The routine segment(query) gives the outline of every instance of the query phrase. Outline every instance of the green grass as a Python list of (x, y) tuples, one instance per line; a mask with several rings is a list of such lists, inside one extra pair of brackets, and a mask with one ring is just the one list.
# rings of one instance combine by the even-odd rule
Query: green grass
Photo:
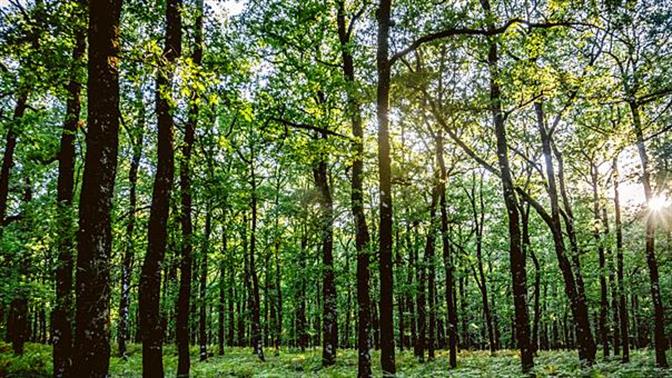
[[(275, 356), (272, 350), (266, 350), (266, 363), (259, 362), (249, 349), (235, 348), (227, 349), (225, 356), (213, 356), (206, 362), (198, 362), (197, 348), (192, 348), (192, 377), (351, 377), (356, 376), (357, 363), (355, 350), (339, 350), (337, 364), (329, 368), (321, 368), (321, 350), (315, 349), (302, 353), (291, 350), (282, 350), (279, 356)], [(439, 351), (435, 361), (422, 364), (417, 362), (411, 352), (397, 352), (398, 377), (521, 377), (517, 351), (503, 350), (492, 356), (482, 351), (462, 351), (458, 358), (458, 369), (448, 370), (446, 351)], [(629, 378), (672, 377), (672, 370), (663, 370), (654, 368), (652, 352), (645, 351), (633, 351), (630, 364), (621, 364), (618, 359), (600, 361), (591, 368), (580, 368), (575, 351), (541, 352), (535, 360), (536, 365), (535, 372), (538, 377), (625, 377)], [(9, 345), (0, 342), (0, 377), (49, 377), (51, 373), (51, 347), (39, 344), (27, 344), (25, 354), (20, 357), (14, 356)], [(129, 360), (111, 357), (110, 372), (112, 377), (141, 377), (141, 345), (129, 345)], [(174, 378), (177, 362), (174, 346), (166, 346), (164, 360), (166, 376)], [(379, 353), (373, 352), (374, 376), (382, 375), (378, 365)]]

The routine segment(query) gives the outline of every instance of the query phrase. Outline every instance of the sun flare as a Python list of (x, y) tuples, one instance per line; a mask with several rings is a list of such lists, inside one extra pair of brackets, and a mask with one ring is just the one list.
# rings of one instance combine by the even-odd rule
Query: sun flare
[(658, 194), (651, 199), (648, 204), (649, 209), (653, 211), (660, 211), (670, 206), (671, 202), (669, 198), (662, 194)]

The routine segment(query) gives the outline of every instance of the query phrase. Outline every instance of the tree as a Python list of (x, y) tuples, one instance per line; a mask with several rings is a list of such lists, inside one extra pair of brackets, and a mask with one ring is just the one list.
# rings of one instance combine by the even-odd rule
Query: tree
[(73, 371), (73, 376), (104, 377), (108, 375), (110, 350), (109, 343), (109, 303), (110, 299), (109, 268), (111, 245), (111, 233), (110, 214), (116, 171), (119, 122), (119, 86), (118, 82), (119, 24), (122, 2), (118, 0), (92, 2), (89, 7), (88, 49), (88, 71), (87, 94), (96, 93), (95, 101), (89, 98), (87, 111), (88, 129), (86, 140), (87, 146), (79, 208), (79, 227), (77, 248), (76, 279), (75, 349)]
[(173, 134), (173, 119), (171, 114), (170, 97), (174, 66), (181, 53), (181, 0), (168, 0), (166, 6), (165, 43), (162, 57), (163, 61), (157, 75), (155, 92), (158, 135), (157, 142), (157, 165), (154, 183), (148, 233), (148, 247), (143, 264), (139, 288), (140, 326), (142, 331), (143, 353), (143, 377), (163, 376), (162, 347), (164, 330), (159, 311), (161, 280), (161, 265), (164, 259), (167, 239), (167, 224), (174, 167)]

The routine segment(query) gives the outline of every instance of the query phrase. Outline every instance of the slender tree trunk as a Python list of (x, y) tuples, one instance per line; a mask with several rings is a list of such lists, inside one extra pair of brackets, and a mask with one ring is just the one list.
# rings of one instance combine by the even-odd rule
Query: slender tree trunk
[(454, 268), (452, 260), (448, 226), (448, 219), (446, 197), (446, 191), (447, 171), (444, 158), (444, 144), (442, 132), (440, 130), (436, 139), (436, 157), (439, 170), (438, 190), (440, 195), (441, 227), (443, 255), (445, 269), (446, 291), (446, 297), (448, 317), (447, 331), (449, 351), (449, 362), (451, 369), (457, 366), (457, 343), (458, 322), (454, 294)]
[[(58, 259), (56, 269), (56, 304), (52, 314), (52, 332), (54, 377), (68, 377), (71, 372), (73, 339), (72, 335), (73, 307), (73, 262), (74, 234), (72, 204), (75, 181), (74, 173), (75, 167), (75, 140), (80, 117), (81, 106), (80, 97), (82, 85), (79, 81), (79, 75), (86, 47), (86, 36), (84, 28), (80, 27), (75, 30), (75, 44), (72, 54), (73, 64), (70, 81), (67, 87), (68, 97), (66, 103), (66, 114), (60, 141), (57, 194), (58, 208), (60, 221), (58, 253)], [(83, 18), (84, 7), (79, 2), (77, 16)]]
[[(304, 275), (300, 275), (299, 280), (298, 300), (297, 323), (297, 334), (299, 347), (303, 353), (308, 346), (308, 336), (306, 328), (307, 324), (306, 317), (306, 284)], [(304, 229), (301, 235), (299, 265), (300, 271), (306, 271), (307, 248), (308, 238), (307, 230)]]
[(95, 101), (88, 102), (87, 147), (79, 207), (79, 228), (77, 248), (78, 252), (76, 266), (76, 316), (75, 351), (73, 361), (73, 376), (100, 378), (108, 376), (110, 350), (109, 341), (109, 324), (110, 292), (109, 280), (111, 244), (111, 231), (110, 214), (116, 173), (119, 123), (119, 85), (118, 81), (119, 23), (122, 0), (94, 1), (89, 6), (88, 51), (88, 72), (87, 93), (96, 93)]
[(207, 285), (208, 263), (208, 258), (211, 229), (211, 220), (212, 216), (211, 211), (211, 207), (207, 203), (206, 208), (204, 238), (202, 250), (201, 263), (199, 281), (199, 361), (207, 361), (207, 354), (208, 336), (206, 332), (207, 328), (206, 310), (207, 308)]
[(380, 202), (379, 251), (380, 289), (380, 313), (381, 365), (384, 376), (392, 376), (396, 374), (395, 361), (393, 306), (392, 238), (392, 225), (393, 211), (392, 207), (391, 168), (389, 130), (390, 65), (389, 58), (389, 39), (391, 0), (380, 0), (377, 12), (378, 22), (377, 47), (377, 73), (378, 77), (377, 90), (378, 151), (378, 159)]
[[(182, 235), (182, 243), (179, 267), (180, 275), (176, 323), (176, 337), (178, 357), (177, 377), (188, 377), (190, 368), (189, 343), (189, 322), (193, 255), (193, 242), (192, 238), (193, 230), (191, 211), (192, 211), (191, 178), (191, 160), (195, 131), (198, 119), (199, 108), (196, 102), (197, 97), (194, 93), (191, 97), (191, 102), (182, 145), (182, 155), (179, 163), (180, 167), (179, 183), (180, 189), (180, 220)], [(202, 0), (197, 0), (197, 12), (194, 28), (194, 43), (192, 58), (194, 65), (200, 66), (202, 58), (202, 42), (203, 4)]]
[[(655, 214), (649, 214), (646, 216), (645, 235), (646, 239), (645, 246), (646, 259), (649, 272), (651, 296), (654, 309), (654, 344), (656, 359), (656, 366), (663, 368), (669, 367), (666, 357), (667, 343), (667, 338), (665, 332), (665, 311), (662, 298), (659, 279), (658, 264), (655, 252), (655, 231), (656, 227), (655, 222), (656, 218)], [(636, 136), (639, 155), (642, 168), (642, 176), (641, 178), (647, 204), (650, 202), (654, 195), (651, 183), (650, 175), (649, 160), (644, 139), (638, 104), (633, 99), (629, 104)]]
[(599, 225), (601, 222), (601, 214), (598, 189), (598, 177), (597, 166), (591, 162), (590, 167), (590, 171), (593, 199), (593, 212), (595, 224), (593, 228), (593, 236), (595, 241), (598, 254), (600, 292), (600, 309), (598, 325), (602, 346), (604, 358), (608, 358), (610, 353), (609, 342), (609, 334), (607, 321), (608, 315), (608, 293), (606, 277), (606, 262), (604, 250), (604, 244), (601, 235)]
[(618, 306), (619, 316), (619, 324), (622, 342), (623, 352), (621, 361), (628, 364), (630, 347), (629, 343), (628, 314), (626, 300), (624, 280), (623, 241), (619, 186), (618, 156), (613, 158), (613, 176), (614, 198), (615, 225), (616, 239), (617, 280), (619, 302)]
[[(352, 133), (355, 140), (353, 144), (354, 153), (352, 165), (351, 188), (351, 205), (355, 226), (355, 245), (357, 253), (357, 301), (358, 307), (357, 314), (358, 334), (357, 338), (358, 352), (358, 377), (368, 377), (372, 376), (371, 367), (371, 360), (369, 339), (370, 319), (369, 272), (369, 244), (370, 238), (363, 207), (363, 130), (360, 109), (355, 93), (348, 91), (348, 103), (352, 127)], [(355, 85), (355, 77), (353, 59), (350, 46), (351, 38), (349, 27), (346, 23), (344, 1), (339, 1), (337, 20), (344, 76), (349, 83)]]
[[(0, 169), (0, 236), (2, 231), (7, 211), (7, 206), (9, 191), (9, 182), (12, 168), (14, 164), (14, 154), (17, 142), (17, 136), (11, 126), (7, 133), (2, 163), (2, 167)], [(14, 122), (18, 122), (24, 115), (27, 104), (28, 95), (26, 91), (21, 91), (17, 99), (14, 111), (13, 120)]]
[(135, 215), (137, 204), (137, 195), (136, 191), (139, 166), (142, 155), (143, 147), (145, 115), (144, 103), (142, 100), (142, 91), (138, 89), (137, 98), (139, 102), (138, 111), (138, 124), (133, 143), (133, 152), (129, 172), (129, 213), (126, 228), (126, 242), (122, 264), (121, 284), (119, 310), (118, 349), (119, 355), (126, 360), (126, 343), (129, 338), (129, 319), (130, 291), (134, 253), (134, 233), (136, 216)]
[[(418, 295), (419, 333), (418, 344), (416, 350), (416, 355), (422, 363), (424, 360), (424, 349), (428, 348), (428, 359), (432, 359), (433, 348), (435, 333), (435, 324), (432, 326), (432, 298), (434, 294), (431, 281), (432, 270), (430, 266), (433, 262), (434, 258), (435, 244), (435, 233), (436, 211), (437, 204), (439, 197), (438, 184), (432, 188), (428, 230), (423, 260), (420, 264), (420, 286)], [(428, 282), (429, 308), (429, 322), (427, 322), (427, 316), (424, 282)]]
[[(476, 245), (476, 253), (478, 273), (480, 282), (479, 287), (481, 294), (484, 314), (485, 316), (490, 351), (493, 355), (496, 351), (495, 344), (494, 329), (492, 321), (492, 312), (488, 300), (487, 281), (483, 266), (482, 249), (482, 244), (484, 221), (485, 213), (482, 190), (482, 178), (479, 185), (478, 206), (475, 190), (472, 190), (470, 198), (475, 229)], [(473, 177), (474, 183), (475, 187), (475, 177)]]
[[(531, 348), (529, 337), (529, 326), (527, 304), (527, 282), (524, 257), (522, 247), (519, 215), (516, 196), (508, 156), (508, 150), (504, 115), (502, 111), (500, 88), (498, 82), (499, 78), (497, 42), (491, 38), (488, 56), (488, 63), (490, 74), (490, 110), (492, 114), (497, 142), (497, 153), (499, 167), (502, 177), (503, 196), (507, 210), (510, 245), (510, 265), (512, 281), (517, 342), (521, 352), (521, 368), (525, 373), (534, 367), (534, 354)], [(481, 0), (481, 4), (487, 17), (491, 20), (492, 14), (488, 0)], [(494, 29), (493, 23), (489, 20), (488, 30)]]
[(174, 171), (173, 130), (173, 119), (171, 113), (169, 95), (172, 83), (175, 63), (181, 53), (181, 14), (182, 0), (168, 0), (166, 4), (166, 23), (164, 52), (165, 64), (159, 69), (156, 82), (156, 105), (158, 136), (157, 141), (157, 162), (148, 229), (148, 247), (142, 268), (139, 289), (140, 318), (143, 344), (143, 377), (160, 377), (164, 376), (162, 358), (163, 329), (160, 312), (161, 267), (165, 256), (167, 236), (167, 225)]
[(323, 335), (322, 339), (323, 343), (322, 366), (330, 366), (336, 363), (336, 350), (338, 343), (336, 303), (336, 288), (334, 278), (333, 253), (333, 202), (328, 180), (328, 173), (326, 160), (323, 156), (313, 169), (313, 174), (315, 182), (320, 194), (319, 201), (321, 210), (320, 223), (322, 238), (322, 258), (323, 280), (322, 291), (323, 289), (323, 318), (322, 329)]
[(251, 189), (251, 227), (250, 242), (249, 265), (252, 289), (251, 298), (252, 320), (252, 343), (254, 352), (261, 361), (265, 361), (263, 350), (263, 341), (261, 333), (260, 314), (260, 301), (258, 275), (257, 276), (255, 259), (256, 251), (257, 208), (257, 180), (254, 162), (256, 157), (252, 152), (250, 159)]
[[(618, 313), (618, 300), (617, 285), (615, 277), (615, 268), (611, 248), (607, 245), (605, 248), (605, 256), (607, 263), (606, 269), (607, 269), (609, 273), (608, 280), (611, 292), (611, 301), (612, 319), (608, 327), (613, 330), (613, 340), (614, 354), (619, 356), (621, 343), (620, 338), (620, 333)], [(603, 230), (603, 237), (605, 241), (609, 241), (609, 236), (610, 230), (606, 205), (602, 207), (601, 219)]]
[[(225, 261), (226, 260), (222, 259), (219, 268), (219, 273), (220, 277), (219, 282), (218, 324), (218, 348), (219, 346), (218, 355), (224, 355), (225, 333), (226, 294), (226, 281), (227, 283), (226, 275), (227, 273)], [(226, 215), (226, 209), (224, 209), (222, 228), (222, 256), (227, 259), (229, 254), (228, 247), (227, 229), (226, 226), (227, 222)], [(229, 284), (230, 286), (233, 282), (232, 280)]]
[[(568, 297), (574, 320), (579, 348), (579, 358), (589, 364), (593, 364), (595, 357), (595, 345), (590, 326), (588, 307), (584, 297), (580, 294), (578, 278), (575, 279), (572, 269), (572, 265), (566, 255), (563, 236), (561, 227), (558, 194), (556, 183), (555, 170), (553, 164), (551, 142), (545, 122), (542, 103), (536, 102), (535, 107), (538, 127), (540, 132), (547, 174), (548, 190), (551, 206), (551, 219), (546, 220), (552, 233), (557, 259), (564, 281), (565, 292)], [(577, 277), (580, 277), (580, 272), (577, 272)]]

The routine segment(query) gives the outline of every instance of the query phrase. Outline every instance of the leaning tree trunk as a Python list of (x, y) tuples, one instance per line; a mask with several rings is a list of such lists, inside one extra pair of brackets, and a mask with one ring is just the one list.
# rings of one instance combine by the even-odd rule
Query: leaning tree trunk
[[(590, 326), (588, 307), (584, 296), (580, 294), (579, 283), (572, 270), (572, 265), (566, 254), (560, 218), (558, 193), (552, 155), (551, 139), (546, 126), (542, 102), (536, 102), (535, 109), (537, 120), (537, 125), (539, 129), (547, 174), (548, 190), (551, 207), (551, 218), (546, 220), (553, 236), (555, 250), (561, 272), (563, 276), (565, 292), (568, 297), (574, 319), (580, 359), (590, 364), (594, 363), (596, 349)], [(579, 271), (576, 276), (581, 276)]]
[[(497, 42), (491, 38), (489, 43), (488, 64), (490, 75), (490, 110), (492, 114), (497, 142), (497, 149), (498, 163), (501, 175), (503, 194), (508, 216), (510, 264), (511, 275), (512, 279), (516, 334), (517, 342), (521, 352), (521, 368), (525, 373), (534, 367), (534, 354), (531, 348), (529, 337), (529, 326), (527, 304), (527, 280), (525, 266), (525, 260), (522, 249), (519, 213), (517, 206), (517, 201), (508, 155), (508, 150), (504, 115), (502, 109), (500, 88), (498, 82), (499, 78)], [(481, 0), (481, 4), (488, 19), (493, 20), (489, 0)], [(494, 28), (493, 21), (489, 21), (487, 27), (491, 32)]]
[[(3, 156), (2, 165), (0, 169), (0, 236), (4, 225), (7, 211), (7, 205), (9, 190), (9, 182), (12, 168), (14, 164), (14, 154), (17, 142), (17, 133), (10, 127), (7, 133), (5, 144), (5, 148)], [(24, 115), (27, 104), (28, 92), (21, 91), (17, 100), (14, 111), (13, 122), (18, 122)]]
[(160, 377), (164, 376), (162, 358), (163, 328), (160, 312), (161, 267), (165, 254), (167, 238), (167, 225), (174, 170), (173, 129), (174, 123), (171, 113), (169, 95), (174, 73), (174, 65), (181, 53), (181, 0), (168, 0), (166, 6), (166, 17), (165, 44), (163, 54), (166, 63), (158, 70), (156, 85), (156, 105), (158, 136), (157, 141), (157, 162), (148, 229), (148, 246), (141, 273), (139, 291), (140, 325), (142, 333), (143, 351), (143, 377)]
[(119, 123), (119, 84), (118, 80), (119, 24), (122, 0), (92, 1), (89, 5), (88, 54), (88, 72), (87, 93), (96, 93), (95, 99), (88, 103), (88, 120), (86, 140), (87, 145), (79, 207), (79, 228), (77, 248), (78, 252), (76, 266), (76, 316), (75, 351), (73, 361), (73, 376), (98, 378), (108, 376), (110, 350), (109, 337), (110, 288), (109, 283), (111, 244), (112, 239), (110, 214), (116, 173)]

